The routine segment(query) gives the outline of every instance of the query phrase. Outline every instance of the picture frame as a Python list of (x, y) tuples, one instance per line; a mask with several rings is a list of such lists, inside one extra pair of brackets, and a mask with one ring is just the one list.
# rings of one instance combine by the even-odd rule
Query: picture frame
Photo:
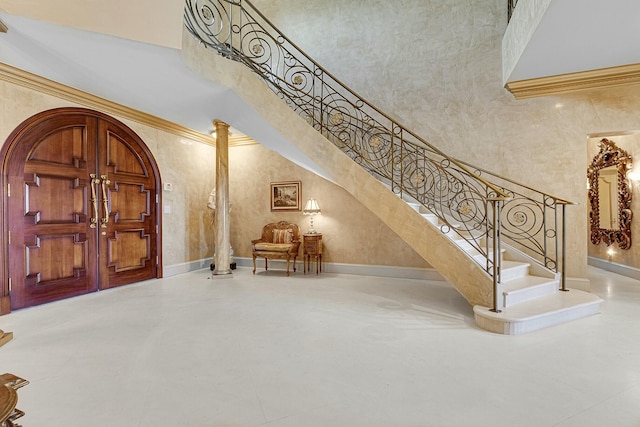
[(271, 211), (301, 211), (301, 181), (283, 181), (281, 182), (271, 182), (270, 189)]

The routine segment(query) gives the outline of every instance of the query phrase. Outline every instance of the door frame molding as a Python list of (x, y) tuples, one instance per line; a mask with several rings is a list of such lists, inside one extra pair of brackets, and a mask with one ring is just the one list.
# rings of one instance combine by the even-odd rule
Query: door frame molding
[(70, 114), (76, 115), (81, 114), (109, 122), (126, 130), (135, 140), (149, 160), (155, 179), (157, 202), (156, 216), (157, 232), (156, 256), (158, 260), (156, 268), (156, 278), (162, 277), (162, 219), (161, 210), (162, 186), (160, 172), (155, 158), (148, 147), (135, 131), (119, 120), (102, 112), (80, 107), (61, 107), (43, 111), (27, 118), (16, 127), (6, 139), (0, 151), (0, 185), (2, 197), (0, 203), (0, 316), (11, 312), (10, 299), (9, 268), (9, 228), (7, 211), (9, 195), (8, 182), (8, 169), (18, 148), (23, 135), (28, 131), (41, 123), (54, 118)]

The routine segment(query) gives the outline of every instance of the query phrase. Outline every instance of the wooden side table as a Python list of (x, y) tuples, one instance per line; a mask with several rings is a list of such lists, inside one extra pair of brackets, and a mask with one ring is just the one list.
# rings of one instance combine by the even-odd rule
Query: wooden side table
[(18, 398), (16, 390), (23, 386), (29, 384), (29, 382), (21, 378), (9, 373), (0, 375), (0, 426), (7, 427), (20, 426), (14, 422), (23, 416), (24, 416), (24, 412), (16, 408)]
[(303, 234), (303, 253), (304, 273), (305, 275), (307, 270), (311, 271), (310, 267), (311, 265), (311, 258), (315, 259), (316, 267), (316, 274), (322, 271), (322, 234), (317, 233), (315, 234)]

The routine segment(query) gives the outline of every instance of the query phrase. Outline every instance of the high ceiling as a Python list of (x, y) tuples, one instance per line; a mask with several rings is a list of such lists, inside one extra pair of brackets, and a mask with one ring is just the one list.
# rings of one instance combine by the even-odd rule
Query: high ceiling
[[(640, 0), (551, 0), (538, 24), (535, 28), (515, 66), (505, 82), (524, 80), (557, 75), (640, 63)], [(541, 0), (519, 0), (513, 19), (527, 20), (532, 17), (517, 15), (519, 8), (526, 9), (527, 3)]]

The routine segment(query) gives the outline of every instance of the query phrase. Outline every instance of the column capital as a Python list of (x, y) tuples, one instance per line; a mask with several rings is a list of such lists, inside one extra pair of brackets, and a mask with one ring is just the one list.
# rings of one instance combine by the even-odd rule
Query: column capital
[(223, 128), (227, 128), (227, 130), (230, 126), (230, 125), (220, 120), (216, 119), (214, 120), (213, 121), (213, 125), (217, 128), (221, 127)]

